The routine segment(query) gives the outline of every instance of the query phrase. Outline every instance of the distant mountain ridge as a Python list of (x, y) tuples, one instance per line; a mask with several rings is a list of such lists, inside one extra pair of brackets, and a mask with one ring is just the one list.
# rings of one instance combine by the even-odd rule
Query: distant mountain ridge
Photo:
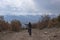
[[(28, 15), (24, 16), (22, 15), (18, 16), (10, 15), (5, 15), (4, 17), (5, 21), (11, 22), (9, 21), (16, 19), (20, 21), (22, 22), (20, 23), (24, 23), (22, 24), (30, 22), (33, 23), (37, 22), (42, 19), (42, 16), (40, 15)], [(55, 15), (50, 15), (51, 18), (55, 17)]]
[(33, 22), (38, 22), (38, 20), (42, 17), (37, 15), (35, 16), (31, 15), (23, 16), (22, 15), (18, 16), (8, 15), (10, 16), (7, 15), (5, 16), (4, 17), (5, 21), (11, 22), (9, 21), (16, 19), (22, 22), (22, 23), (26, 23), (30, 22), (35, 23)]

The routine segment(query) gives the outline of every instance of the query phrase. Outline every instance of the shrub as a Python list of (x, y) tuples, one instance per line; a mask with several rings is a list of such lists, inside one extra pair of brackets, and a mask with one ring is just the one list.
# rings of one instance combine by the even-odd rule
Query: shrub
[(21, 27), (21, 22), (18, 20), (13, 20), (11, 21), (12, 31), (19, 31)]

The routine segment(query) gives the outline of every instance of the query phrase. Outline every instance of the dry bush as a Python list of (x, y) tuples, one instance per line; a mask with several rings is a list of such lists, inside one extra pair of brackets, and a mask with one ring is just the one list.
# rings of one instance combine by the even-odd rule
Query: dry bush
[(13, 20), (11, 21), (12, 31), (19, 31), (21, 27), (21, 22), (18, 20)]
[(56, 17), (57, 18), (49, 19), (51, 18), (47, 15), (48, 16), (44, 16), (42, 20), (39, 24), (40, 26), (40, 28), (44, 28), (49, 27), (47, 28), (56, 27), (59, 25), (60, 25), (60, 22), (57, 20), (60, 20), (60, 16)]
[(42, 16), (42, 20), (40, 21), (39, 19), (38, 24), (38, 28), (42, 29), (47, 27), (48, 25), (48, 23), (50, 19), (49, 15), (44, 15), (46, 16)]
[(33, 28), (37, 28), (42, 29), (47, 27), (48, 25), (48, 23), (50, 19), (51, 18), (47, 15), (43, 16), (42, 15), (42, 20), (40, 22), (40, 20), (36, 23), (32, 24)]
[(9, 23), (4, 21), (1, 21), (0, 19), (0, 30), (3, 31), (9, 30)]
[(3, 31), (8, 30), (8, 22), (7, 22), (4, 20), (4, 16), (0, 16), (0, 31)]
[(60, 14), (58, 17), (50, 19), (51, 18), (47, 15), (43, 16), (42, 15), (42, 20), (40, 22), (40, 20), (36, 23), (33, 24), (33, 28), (37, 28), (42, 29), (48, 27), (46, 28), (56, 27), (60, 27)]
[(12, 30), (11, 26), (7, 21), (5, 24), (5, 30), (10, 31)]
[(11, 24), (7, 22), (0, 20), (0, 31), (13, 31), (11, 30), (15, 31), (19, 31), (20, 29), (21, 24), (20, 21), (16, 20), (12, 20), (11, 23)]
[(5, 21), (0, 20), (0, 27), (1, 31), (5, 30), (5, 26), (4, 28), (5, 24)]
[(12, 20), (11, 23), (6, 22), (3, 17), (4, 16), (0, 17), (0, 31), (13, 31), (11, 30), (15, 31), (19, 31), (21, 27), (21, 22), (18, 20)]
[(53, 19), (49, 21), (48, 25), (49, 29), (51, 27), (56, 27), (58, 23), (59, 22), (55, 19)]
[(58, 27), (60, 27), (60, 15), (57, 17), (58, 21)]
[(60, 27), (60, 15), (58, 16), (57, 17), (50, 20), (48, 24), (49, 29), (51, 27)]

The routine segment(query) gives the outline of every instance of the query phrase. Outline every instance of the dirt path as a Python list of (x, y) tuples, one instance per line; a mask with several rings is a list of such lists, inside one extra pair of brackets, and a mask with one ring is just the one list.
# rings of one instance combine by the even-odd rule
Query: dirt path
[[(28, 33), (26, 29), (25, 31), (19, 32), (16, 33), (15, 31), (14, 33), (9, 33), (9, 34), (7, 34), (4, 36), (0, 38), (0, 40), (55, 40), (59, 38), (55, 38), (53, 39), (53, 37), (52, 36), (54, 36), (55, 35), (55, 32), (52, 33), (52, 32), (49, 32), (49, 30), (44, 30), (44, 31), (43, 30), (34, 29), (32, 30), (32, 36), (31, 37), (28, 35)], [(59, 32), (60, 33), (60, 32)], [(51, 37), (50, 36), (51, 36)], [(51, 39), (50, 39), (51, 38)]]
[[(39, 36), (39, 30), (37, 30), (33, 29), (32, 31), (32, 35), (31, 38), (28, 34), (27, 30), (20, 32), (16, 32), (18, 33), (15, 32), (10, 34), (4, 35), (6, 36), (1, 37), (1, 40), (34, 40), (41, 39), (39, 38), (40, 34)], [(38, 39), (36, 39), (36, 38), (37, 38)]]

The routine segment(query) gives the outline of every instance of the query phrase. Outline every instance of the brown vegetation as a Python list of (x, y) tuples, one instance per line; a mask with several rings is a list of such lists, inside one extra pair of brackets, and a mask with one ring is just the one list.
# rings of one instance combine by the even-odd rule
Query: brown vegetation
[[(40, 19), (37, 23), (33, 23), (32, 26), (32, 28), (37, 28), (42, 29), (48, 27), (46, 28), (56, 27), (60, 27), (60, 15), (55, 18), (52, 18), (52, 19), (47, 15), (43, 16), (42, 15), (42, 20), (40, 22)], [(12, 20), (11, 23), (6, 22), (4, 19), (0, 19), (0, 32), (3, 31), (19, 31), (21, 28), (21, 22), (18, 20)]]
[(46, 28), (56, 27), (60, 27), (60, 14), (58, 17), (54, 18), (51, 19), (47, 14), (46, 16), (44, 16), (42, 17), (42, 21), (39, 20), (37, 23), (33, 24), (32, 23), (33, 27), (41, 29), (48, 27)]
[(21, 22), (18, 20), (12, 20), (11, 23), (9, 23), (3, 20), (0, 20), (0, 32), (3, 31), (19, 31), (21, 26)]
[(21, 27), (21, 25), (20, 21), (16, 20), (12, 20), (11, 23), (12, 31), (19, 31)]

